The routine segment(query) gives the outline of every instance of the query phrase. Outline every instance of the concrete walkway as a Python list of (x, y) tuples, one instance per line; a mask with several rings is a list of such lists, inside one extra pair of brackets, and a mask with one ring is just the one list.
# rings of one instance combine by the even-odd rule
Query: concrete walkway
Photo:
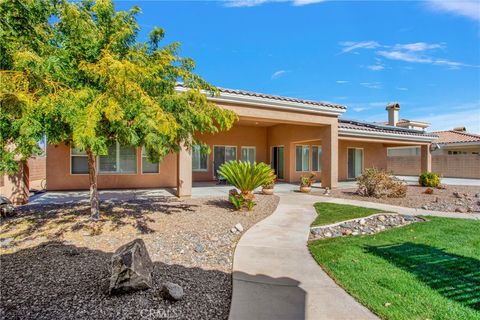
[(289, 319), (335, 319), (378, 319), (375, 315), (356, 301), (334, 282), (319, 266), (310, 254), (306, 245), (308, 240), (310, 223), (314, 220), (316, 213), (312, 205), (322, 197), (305, 195), (296, 193), (287, 193), (280, 196), (280, 202), (275, 212), (269, 217), (255, 225), (244, 234), (237, 245), (234, 258), (233, 271), (233, 294), (230, 315), (230, 319)]

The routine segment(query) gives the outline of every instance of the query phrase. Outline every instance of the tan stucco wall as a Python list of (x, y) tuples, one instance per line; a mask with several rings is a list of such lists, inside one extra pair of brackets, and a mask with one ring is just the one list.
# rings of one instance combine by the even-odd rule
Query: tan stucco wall
[[(137, 148), (137, 174), (98, 174), (98, 188), (103, 189), (142, 188), (169, 187), (175, 187), (177, 180), (177, 155), (171, 154), (165, 157), (160, 165), (160, 173), (156, 174), (141, 174), (141, 149)], [(48, 145), (47, 150), (48, 155), (46, 168), (47, 186), (47, 190), (80, 190), (89, 188), (88, 175), (79, 175), (70, 173), (70, 148), (63, 143), (58, 145)]]
[(251, 126), (235, 125), (231, 130), (212, 135), (199, 135), (197, 138), (201, 141), (209, 145), (211, 152), (208, 156), (208, 171), (193, 172), (193, 181), (212, 181), (214, 176), (213, 169), (213, 149), (214, 145), (237, 146), (237, 160), (241, 160), (241, 147), (256, 147), (256, 162), (264, 162), (268, 163), (269, 159), (267, 149), (267, 128), (259, 126)]
[(375, 167), (381, 169), (387, 169), (387, 149), (383, 143), (365, 142), (360, 141), (344, 140), (339, 140), (339, 149), (338, 172), (338, 178), (340, 181), (347, 180), (348, 176), (348, 148), (362, 148), (364, 156), (364, 163), (363, 161), (364, 168), (368, 168)]

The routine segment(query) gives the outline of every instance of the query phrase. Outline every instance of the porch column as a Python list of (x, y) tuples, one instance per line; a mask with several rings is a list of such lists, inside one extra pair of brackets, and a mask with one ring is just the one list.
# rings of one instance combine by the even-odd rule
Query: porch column
[(430, 144), (426, 145), (421, 145), (421, 173), (426, 172), (431, 172), (432, 168), (432, 159), (430, 149)]
[(29, 193), (29, 173), (28, 166), (26, 161), (18, 161), (18, 171), (13, 175), (5, 175), (4, 178), (3, 194), (15, 205), (22, 205), (28, 203)]
[(321, 142), (322, 146), (322, 158), (321, 181), (322, 187), (336, 188), (338, 184), (338, 123), (335, 122), (334, 124), (323, 127), (322, 130)]
[(177, 156), (177, 197), (187, 197), (191, 196), (192, 186), (192, 155), (191, 150), (188, 150), (182, 142), (181, 149)]

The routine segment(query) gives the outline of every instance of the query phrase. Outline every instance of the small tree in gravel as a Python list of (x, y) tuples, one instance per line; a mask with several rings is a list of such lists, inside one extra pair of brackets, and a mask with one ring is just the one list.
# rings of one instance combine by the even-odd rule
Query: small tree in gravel
[[(0, 41), (1, 59), (0, 103), (1, 107), (0, 120), (2, 131), (0, 170), (11, 172), (15, 170), (14, 157), (28, 158), (34, 151), (37, 140), (46, 132), (48, 143), (56, 144), (63, 141), (87, 153), (89, 171), (91, 214), (93, 219), (99, 219), (99, 201), (97, 187), (97, 156), (107, 154), (109, 146), (114, 143), (132, 146), (144, 146), (150, 161), (158, 161), (170, 152), (178, 152), (182, 143), (189, 147), (195, 143), (195, 133), (213, 133), (230, 128), (237, 117), (233, 112), (222, 109), (208, 101), (202, 90), (216, 95), (217, 90), (193, 72), (195, 65), (192, 59), (178, 56), (179, 43), (159, 47), (165, 31), (155, 27), (150, 33), (148, 42), (137, 41), (139, 27), (135, 17), (141, 10), (134, 6), (130, 11), (116, 12), (112, 0), (72, 2), (64, 0), (38, 0), (20, 1), (8, 0), (0, 3), (0, 12), (2, 16), (2, 29)], [(182, 93), (177, 93), (174, 86), (181, 80), (187, 90)]]
[(407, 185), (402, 181), (388, 173), (384, 170), (380, 170), (376, 168), (369, 168), (364, 171), (362, 175), (357, 178), (357, 186), (358, 184), (357, 194), (364, 196), (378, 198), (385, 197), (398, 198), (402, 198), (406, 196), (407, 189)]

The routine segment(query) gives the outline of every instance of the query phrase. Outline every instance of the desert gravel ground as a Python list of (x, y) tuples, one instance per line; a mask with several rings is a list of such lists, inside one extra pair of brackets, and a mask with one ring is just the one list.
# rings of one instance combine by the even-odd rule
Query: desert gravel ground
[[(161, 197), (149, 200), (113, 203), (102, 202), (102, 221), (94, 223), (88, 220), (88, 207), (83, 205), (58, 206), (27, 206), (20, 209), (16, 217), (5, 220), (0, 227), (1, 306), (0, 319), (224, 319), (228, 318), (231, 296), (231, 274), (233, 251), (241, 233), (234, 233), (230, 230), (239, 222), (245, 230), (272, 213), (278, 204), (278, 197), (256, 195), (257, 205), (253, 212), (234, 212), (225, 198), (190, 199), (182, 200)], [(105, 294), (109, 273), (110, 258), (115, 249), (136, 238), (143, 238), (154, 264), (154, 288), (145, 291), (111, 297)], [(174, 303), (164, 300), (159, 293), (163, 281), (174, 282), (182, 286), (185, 292), (184, 299)]]
[[(452, 212), (458, 209), (466, 212), (470, 209), (471, 212), (480, 212), (480, 187), (472, 186), (461, 186), (447, 185), (445, 189), (434, 189), (433, 194), (426, 194), (425, 191), (428, 188), (417, 186), (408, 186), (406, 198), (382, 198), (364, 197), (355, 193), (356, 189), (340, 189), (332, 190), (329, 197), (341, 198), (383, 203), (400, 206), (414, 208), (426, 208), (430, 210)], [(315, 191), (311, 194), (323, 195), (324, 191)], [(456, 191), (461, 197), (453, 196)]]

